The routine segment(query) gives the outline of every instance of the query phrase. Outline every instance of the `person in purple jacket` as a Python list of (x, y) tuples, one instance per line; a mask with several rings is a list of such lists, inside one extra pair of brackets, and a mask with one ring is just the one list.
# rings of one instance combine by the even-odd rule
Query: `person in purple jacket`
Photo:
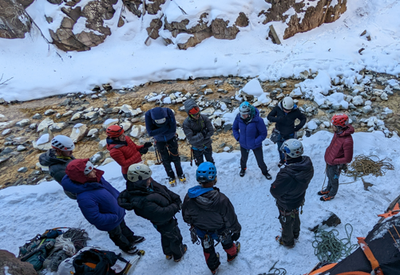
[(93, 224), (98, 229), (102, 231), (107, 231), (111, 240), (122, 250), (128, 254), (134, 254), (138, 251), (134, 245), (145, 240), (143, 236), (136, 236), (127, 226), (124, 220), (125, 213), (125, 209), (119, 206), (117, 200), (120, 192), (113, 187), (102, 177), (104, 172), (95, 168), (89, 159), (75, 159), (70, 162), (65, 170), (66, 174), (63, 178), (61, 184), (65, 190), (77, 194), (77, 201), (82, 213), (89, 223)]
[(259, 115), (258, 109), (253, 106), (248, 102), (243, 102), (239, 108), (239, 114), (237, 115), (233, 124), (233, 134), (236, 140), (239, 141), (241, 149), (241, 157), (240, 164), (241, 166), (240, 175), (242, 178), (245, 174), (247, 167), (247, 163), (249, 151), (252, 150), (256, 158), (258, 165), (266, 179), (270, 180), (273, 178), (269, 173), (266, 165), (263, 159), (262, 141), (266, 139), (267, 135), (267, 131), (266, 126), (263, 120)]

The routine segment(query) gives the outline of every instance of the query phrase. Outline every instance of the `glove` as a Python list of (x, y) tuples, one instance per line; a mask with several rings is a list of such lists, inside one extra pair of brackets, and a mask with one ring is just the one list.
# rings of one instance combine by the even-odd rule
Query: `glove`
[(180, 206), (178, 204), (174, 203), (172, 204), (173, 208), (173, 212), (176, 213), (180, 211)]
[(144, 144), (144, 148), (148, 148), (152, 146), (152, 143), (150, 142), (145, 142)]
[(148, 148), (144, 147), (143, 146), (140, 150), (139, 148), (139, 153), (142, 155), (146, 154), (148, 152)]
[(342, 164), (338, 165), (338, 167), (339, 169), (344, 171), (346, 173), (348, 169), (348, 168), (347, 164)]
[(208, 129), (206, 128), (204, 128), (201, 132), (204, 137), (205, 139), (208, 133)]
[(128, 192), (125, 190), (122, 192), (121, 192), (117, 200), (118, 201), (118, 205), (123, 208), (127, 210), (133, 210), (132, 204), (130, 203), (129, 196)]
[(233, 233), (231, 237), (232, 241), (237, 241), (240, 237), (240, 232), (236, 232), (234, 233)]

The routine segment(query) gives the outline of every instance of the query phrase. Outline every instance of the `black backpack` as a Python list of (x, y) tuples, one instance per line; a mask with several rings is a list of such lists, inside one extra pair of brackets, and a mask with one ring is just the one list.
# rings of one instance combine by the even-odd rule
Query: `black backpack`
[(73, 265), (75, 269), (75, 275), (112, 275), (117, 274), (111, 267), (115, 264), (118, 259), (124, 262), (128, 262), (125, 259), (111, 251), (107, 251), (94, 249), (90, 249), (85, 251), (84, 251), (78, 255), (74, 258)]

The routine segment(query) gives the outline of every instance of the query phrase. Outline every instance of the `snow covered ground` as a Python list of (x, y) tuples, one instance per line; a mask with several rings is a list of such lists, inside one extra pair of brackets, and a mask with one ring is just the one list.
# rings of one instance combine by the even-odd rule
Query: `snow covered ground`
[[(357, 0), (347, 1), (347, 11), (336, 22), (324, 25), (305, 33), (297, 34), (288, 40), (282, 40), (283, 45), (276, 45), (266, 39), (268, 26), (261, 23), (265, 17), (258, 17), (259, 12), (268, 8), (268, 4), (263, 0), (250, 0), (243, 9), (251, 22), (248, 27), (241, 28), (235, 40), (220, 40), (213, 38), (206, 39), (200, 44), (185, 51), (177, 48), (176, 43), (185, 42), (189, 37), (182, 34), (175, 39), (175, 45), (164, 46), (161, 37), (147, 46), (143, 43), (147, 37), (146, 26), (159, 15), (147, 15), (142, 19), (135, 17), (126, 10), (122, 12), (127, 21), (123, 27), (117, 28), (118, 17), (105, 21), (112, 33), (104, 43), (86, 52), (62, 52), (53, 45), (47, 43), (36, 28), (23, 39), (0, 39), (0, 75), (3, 81), (10, 79), (5, 85), (0, 85), (0, 98), (7, 100), (28, 100), (52, 95), (79, 92), (90, 92), (94, 86), (109, 83), (115, 88), (131, 87), (151, 81), (234, 75), (253, 78), (257, 77), (262, 80), (277, 80), (283, 77), (297, 76), (305, 70), (319, 73), (318, 79), (305, 81), (302, 87), (303, 91), (313, 90), (318, 92), (330, 87), (330, 81), (339, 75), (344, 78), (343, 82), (351, 86), (357, 77), (357, 72), (364, 68), (392, 74), (400, 74), (400, 18), (398, 14), (400, 7), (400, 0)], [(176, 4), (190, 11), (187, 16), (191, 25), (196, 23), (198, 12), (209, 11), (210, 20), (218, 18), (235, 22), (238, 13), (237, 6), (244, 3), (232, 3), (232, 0), (176, 0), (168, 1), (163, 7), (163, 12), (169, 19), (182, 20), (183, 15)], [(63, 14), (60, 10), (62, 6), (53, 5), (45, 1), (36, 1), (26, 10), (42, 31), (45, 37), (50, 40), (48, 29), (56, 29), (59, 25)], [(273, 22), (278, 34), (282, 37), (286, 24)], [(84, 22), (78, 22), (74, 29), (75, 34), (84, 29)], [(121, 11), (122, 0), (113, 5), (118, 15)], [(54, 18), (52, 24), (47, 23), (45, 16)], [(162, 37), (170, 38), (168, 34), (161, 32)], [(358, 50), (365, 49), (360, 56)], [(366, 40), (369, 34), (371, 41)], [(360, 36), (366, 30), (366, 35)], [(78, 4), (83, 5), (87, 0)]]
[[(278, 245), (274, 237), (280, 233), (280, 226), (275, 202), (269, 191), (272, 182), (265, 179), (257, 166), (254, 156), (250, 154), (247, 173), (243, 179), (238, 176), (240, 152), (222, 153), (214, 154), (218, 173), (217, 187), (230, 198), (236, 210), (239, 221), (243, 227), (240, 240), (242, 247), (239, 257), (229, 265), (226, 261), (226, 255), (220, 244), (215, 248), (221, 255), (220, 274), (256, 274), (267, 272), (275, 262), (279, 261), (276, 266), (285, 268), (288, 275), (303, 274), (311, 270), (318, 261), (312, 246), (314, 235), (309, 229), (318, 224), (331, 211), (338, 215), (342, 222), (337, 228), (340, 233), (339, 238), (347, 237), (343, 226), (349, 222), (354, 228), (352, 243), (357, 243), (356, 237), (365, 237), (378, 220), (377, 214), (383, 213), (391, 202), (399, 195), (400, 189), (396, 183), (400, 175), (400, 162), (398, 146), (400, 140), (397, 135), (389, 139), (380, 132), (354, 134), (354, 155), (377, 155), (380, 159), (388, 158), (395, 168), (382, 177), (367, 176), (364, 180), (373, 184), (369, 191), (365, 191), (361, 179), (353, 183), (340, 185), (338, 194), (334, 200), (322, 203), (316, 193), (322, 188), (325, 176), (324, 152), (332, 137), (332, 132), (321, 131), (303, 140), (306, 155), (310, 156), (314, 164), (315, 174), (307, 191), (304, 212), (300, 217), (302, 222), (300, 238), (293, 250)], [(0, 190), (0, 241), (0, 248), (5, 249), (17, 255), (19, 247), (38, 233), (43, 233), (46, 229), (63, 226), (84, 228), (88, 233), (91, 239), (88, 244), (117, 252), (121, 252), (109, 239), (107, 233), (99, 231), (85, 220), (76, 203), (65, 195), (58, 183), (53, 181), (42, 183), (36, 186), (16, 186)], [(192, 244), (190, 240), (189, 228), (183, 221), (180, 212), (177, 216), (184, 241), (189, 247), (183, 261), (176, 263), (166, 260), (162, 252), (159, 234), (148, 221), (136, 216), (133, 212), (127, 212), (126, 221), (128, 225), (135, 233), (146, 237), (146, 241), (138, 245), (139, 249), (144, 249), (146, 253), (137, 266), (134, 274), (163, 274), (167, 275), (186, 274), (209, 274), (203, 255), (201, 246)], [(121, 191), (126, 187), (118, 165), (114, 162), (99, 168), (105, 171), (105, 178)], [(278, 154), (275, 145), (268, 140), (264, 142), (264, 157), (274, 179), (279, 169), (277, 166)], [(189, 181), (171, 189), (183, 198), (189, 188), (197, 184), (195, 180), (195, 169), (186, 162), (182, 165)], [(165, 184), (165, 171), (161, 165), (152, 167), (154, 180)], [(342, 176), (340, 182), (350, 182), (354, 179)]]

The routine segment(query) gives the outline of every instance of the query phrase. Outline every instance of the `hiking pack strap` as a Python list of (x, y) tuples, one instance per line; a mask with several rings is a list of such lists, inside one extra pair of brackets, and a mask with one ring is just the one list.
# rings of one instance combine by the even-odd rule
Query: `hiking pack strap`
[(365, 238), (358, 237), (358, 242), (360, 245), (360, 247), (369, 261), (371, 265), (373, 271), (377, 270), (376, 274), (379, 275), (379, 274), (383, 275), (383, 273), (379, 266), (379, 262), (376, 259), (371, 250), (368, 246), (366, 242), (365, 243)]
[(328, 264), (316, 270), (315, 270), (308, 274), (309, 275), (316, 275), (329, 270), (334, 267), (337, 263), (331, 263), (333, 264)]

